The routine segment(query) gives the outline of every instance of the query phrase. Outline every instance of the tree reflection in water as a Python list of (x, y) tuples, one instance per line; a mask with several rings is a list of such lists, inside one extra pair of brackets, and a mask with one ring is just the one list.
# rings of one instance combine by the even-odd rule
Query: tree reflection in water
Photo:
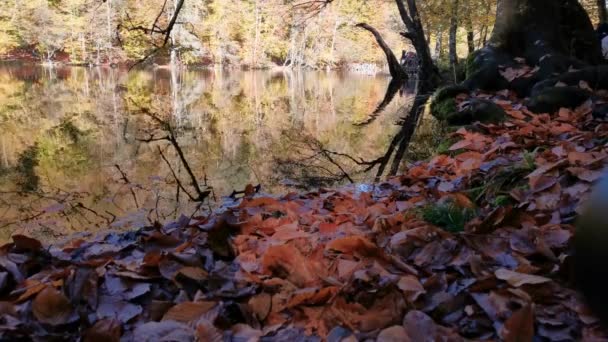
[(330, 185), (336, 182), (366, 182), (374, 179), (374, 173), (366, 172), (365, 161), (383, 155), (399, 127), (395, 125), (407, 111), (405, 105), (411, 102), (410, 95), (384, 97), (390, 81), (385, 76), (372, 77), (337, 73), (205, 70), (134, 70), (130, 72), (100, 68), (45, 68), (13, 65), (0, 67), (0, 202), (0, 223), (4, 238), (15, 231), (48, 237), (98, 228), (131, 228), (211, 208), (220, 202), (205, 203), (204, 207), (189, 198), (184, 190), (195, 192), (186, 167), (168, 140), (159, 139), (166, 127), (141, 111), (155, 113), (174, 129), (175, 138), (201, 188), (209, 184), (218, 195), (226, 195), (249, 184), (261, 184), (263, 192), (279, 192), (296, 185), (301, 188)]

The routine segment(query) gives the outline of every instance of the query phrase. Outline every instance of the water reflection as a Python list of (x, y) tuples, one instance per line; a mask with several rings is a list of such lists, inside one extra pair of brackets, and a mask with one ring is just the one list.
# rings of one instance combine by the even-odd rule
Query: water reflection
[[(189, 175), (176, 150), (164, 139), (167, 127), (144, 113), (153, 113), (172, 128), (190, 168), (203, 188), (205, 183), (213, 188), (216, 196), (226, 195), (249, 184), (261, 184), (264, 192), (285, 191), (288, 186), (302, 187), (327, 185), (336, 180), (345, 181), (344, 172), (355, 181), (370, 180), (374, 175), (363, 173), (352, 160), (335, 155), (342, 167), (330, 163), (323, 153), (334, 151), (361, 158), (375, 158), (383, 153), (397, 128), (394, 124), (402, 113), (400, 109), (409, 98), (400, 95), (370, 122), (369, 116), (384, 99), (389, 79), (340, 73), (200, 70), (135, 70), (130, 72), (103, 68), (62, 68), (48, 69), (32, 66), (0, 65), (0, 225), (4, 237), (15, 231), (37, 235), (54, 236), (101, 227), (130, 227), (195, 212), (200, 205), (191, 201), (177, 184), (176, 177), (189, 191)], [(163, 151), (168, 163), (161, 158), (159, 148)]]

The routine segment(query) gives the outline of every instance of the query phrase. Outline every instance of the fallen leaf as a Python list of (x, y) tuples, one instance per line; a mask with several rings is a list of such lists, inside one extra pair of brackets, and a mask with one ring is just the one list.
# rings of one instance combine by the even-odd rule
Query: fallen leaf
[(248, 307), (259, 321), (264, 321), (270, 312), (272, 305), (272, 296), (265, 292), (263, 292), (250, 298), (248, 302)]
[(120, 322), (114, 319), (103, 319), (98, 321), (91, 327), (85, 331), (84, 336), (84, 342), (119, 342), (121, 335), (121, 326)]
[(411, 341), (411, 340), (404, 327), (396, 325), (385, 329), (380, 332), (377, 338), (376, 342), (407, 342)]
[(266, 273), (285, 278), (291, 281), (298, 287), (306, 287), (315, 283), (318, 279), (314, 272), (309, 265), (306, 259), (297, 248), (287, 244), (288, 245), (273, 246), (267, 249), (262, 258), (262, 266)]
[(176, 305), (170, 308), (165, 314), (162, 319), (162, 321), (173, 321), (185, 323), (195, 322), (204, 314), (216, 306), (216, 302), (206, 302), (203, 301), (199, 302), (184, 302)]
[(137, 326), (133, 333), (133, 341), (142, 342), (173, 341), (195, 341), (194, 330), (185, 324), (173, 321), (162, 321), (160, 322), (150, 322)]
[(534, 337), (534, 313), (531, 305), (527, 305), (514, 313), (505, 323), (502, 330), (502, 336), (505, 342), (523, 342), (532, 341)]
[(528, 284), (534, 285), (549, 282), (552, 280), (545, 277), (534, 275), (516, 272), (502, 268), (495, 271), (495, 275), (498, 279), (503, 280), (510, 284), (511, 286), (518, 287)]
[(51, 286), (46, 286), (36, 297), (32, 303), (32, 311), (37, 320), (43, 323), (53, 325), (61, 325), (69, 322), (73, 313), (73, 308), (66, 296)]
[(15, 244), (15, 247), (20, 250), (25, 250), (34, 252), (39, 251), (42, 249), (42, 243), (39, 241), (33, 238), (22, 235), (13, 235), (12, 238)]

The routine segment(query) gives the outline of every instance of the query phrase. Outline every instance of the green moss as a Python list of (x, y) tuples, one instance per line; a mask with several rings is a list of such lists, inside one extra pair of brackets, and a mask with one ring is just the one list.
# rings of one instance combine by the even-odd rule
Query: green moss
[(465, 226), (470, 220), (474, 218), (476, 214), (474, 209), (461, 207), (451, 201), (446, 203), (428, 205), (422, 209), (422, 218), (426, 221), (447, 231), (454, 232), (459, 232), (463, 231)]
[(453, 112), (445, 118), (449, 125), (468, 125), (474, 122), (491, 123), (498, 123), (504, 121), (506, 117), (506, 112), (499, 106), (490, 100), (480, 99), (471, 99), (466, 107), (462, 110), (458, 112)]
[(448, 149), (458, 141), (454, 138), (445, 138), (444, 140), (440, 141), (440, 142), (436, 149), (436, 154), (449, 154), (452, 152)]
[(454, 86), (449, 86), (438, 89), (432, 97), (430, 103), (430, 108), (431, 114), (435, 117), (440, 120), (444, 120), (451, 114), (457, 111), (455, 97), (460, 94), (467, 94), (470, 92), (467, 88), (457, 85), (452, 85)]
[(479, 64), (476, 60), (479, 55), (481, 50), (477, 50), (467, 56), (465, 64), (465, 72), (466, 78), (470, 77), (474, 74), (480, 69)]
[(495, 207), (505, 206), (510, 204), (511, 203), (511, 199), (509, 196), (503, 195), (499, 195), (494, 199), (494, 203), (493, 203)]

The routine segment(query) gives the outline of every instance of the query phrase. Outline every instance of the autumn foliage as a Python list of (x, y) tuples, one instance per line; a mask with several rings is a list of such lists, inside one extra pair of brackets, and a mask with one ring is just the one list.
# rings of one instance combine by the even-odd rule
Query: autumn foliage
[[(605, 162), (608, 124), (592, 116), (597, 103), (588, 102), (577, 108), (533, 115), (511, 92), (494, 93), (476, 93), (471, 96), (492, 100), (504, 108), (511, 118), (500, 125), (477, 124), (454, 132), (449, 153), (409, 165), (402, 175), (373, 186), (355, 186), (273, 197), (247, 192), (244, 198), (208, 217), (188, 218), (127, 233), (110, 233), (74, 238), (48, 246), (26, 236), (14, 236), (14, 241), (2, 247), (0, 261), (0, 336), (6, 340), (23, 338), (96, 341), (136, 340), (265, 341), (350, 341), (368, 339), (382, 341), (445, 341), (501, 339), (508, 341), (555, 340), (586, 340), (606, 336), (573, 287), (571, 242), (576, 216)], [(470, 99), (460, 95), (460, 105)], [(455, 221), (454, 214), (468, 212)]]

